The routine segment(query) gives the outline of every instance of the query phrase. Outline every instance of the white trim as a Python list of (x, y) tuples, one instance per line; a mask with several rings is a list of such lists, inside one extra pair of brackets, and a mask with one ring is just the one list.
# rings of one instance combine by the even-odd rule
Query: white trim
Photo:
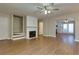
[(27, 40), (36, 39), (38, 37), (33, 37), (31, 38), (26, 38)]
[[(21, 35), (13, 35), (13, 18), (14, 20), (13, 15), (12, 13), (11, 18), (11, 38), (13, 41), (14, 37), (23, 36), (24, 36), (25, 33), (24, 30), (25, 32), (24, 27), (24, 16), (22, 16), (23, 18), (23, 33), (17, 33)], [(21, 39), (23, 37), (20, 37), (16, 39)], [(15, 13), (14, 15), (16, 15)]]
[(55, 37), (57, 36), (52, 36)]
[(47, 35), (42, 35), (44, 36), (55, 37), (57, 36)]
[(1, 40), (11, 40), (9, 39), (0, 39)]
[(13, 39), (13, 36), (12, 38), (13, 34), (13, 14), (11, 14), (11, 39)]
[(74, 41), (79, 42), (79, 37), (76, 37)]
[(12, 40), (14, 40), (25, 39), (25, 37), (21, 37), (17, 38), (13, 38)]

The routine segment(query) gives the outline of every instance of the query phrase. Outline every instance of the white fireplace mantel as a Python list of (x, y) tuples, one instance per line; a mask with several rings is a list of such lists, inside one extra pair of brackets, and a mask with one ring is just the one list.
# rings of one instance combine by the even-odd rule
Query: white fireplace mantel
[[(37, 38), (38, 36), (38, 19), (36, 17), (28, 16), (26, 18), (26, 38), (28, 39)], [(31, 31), (36, 31), (36, 36), (31, 38), (29, 36), (29, 32)]]

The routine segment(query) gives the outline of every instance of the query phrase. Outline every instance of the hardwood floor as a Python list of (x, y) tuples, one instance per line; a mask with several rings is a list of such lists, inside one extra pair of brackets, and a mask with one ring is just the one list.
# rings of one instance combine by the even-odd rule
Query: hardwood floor
[(79, 43), (74, 41), (74, 36), (72, 35), (58, 35), (57, 38), (45, 37), (41, 36), (40, 35), (38, 39), (29, 40), (23, 39), (14, 41), (10, 40), (6, 40), (0, 41), (0, 54), (3, 55), (68, 55), (79, 54)]

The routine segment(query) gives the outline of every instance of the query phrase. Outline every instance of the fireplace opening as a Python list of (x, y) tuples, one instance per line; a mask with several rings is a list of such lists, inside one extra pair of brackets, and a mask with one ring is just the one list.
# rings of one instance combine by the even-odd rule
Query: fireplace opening
[(32, 37), (36, 37), (36, 31), (30, 31), (29, 34), (30, 39)]

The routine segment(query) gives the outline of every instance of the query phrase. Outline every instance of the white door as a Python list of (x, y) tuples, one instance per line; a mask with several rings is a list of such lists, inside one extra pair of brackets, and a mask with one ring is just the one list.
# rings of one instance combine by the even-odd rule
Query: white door
[(42, 35), (43, 33), (43, 22), (39, 22), (39, 35)]

